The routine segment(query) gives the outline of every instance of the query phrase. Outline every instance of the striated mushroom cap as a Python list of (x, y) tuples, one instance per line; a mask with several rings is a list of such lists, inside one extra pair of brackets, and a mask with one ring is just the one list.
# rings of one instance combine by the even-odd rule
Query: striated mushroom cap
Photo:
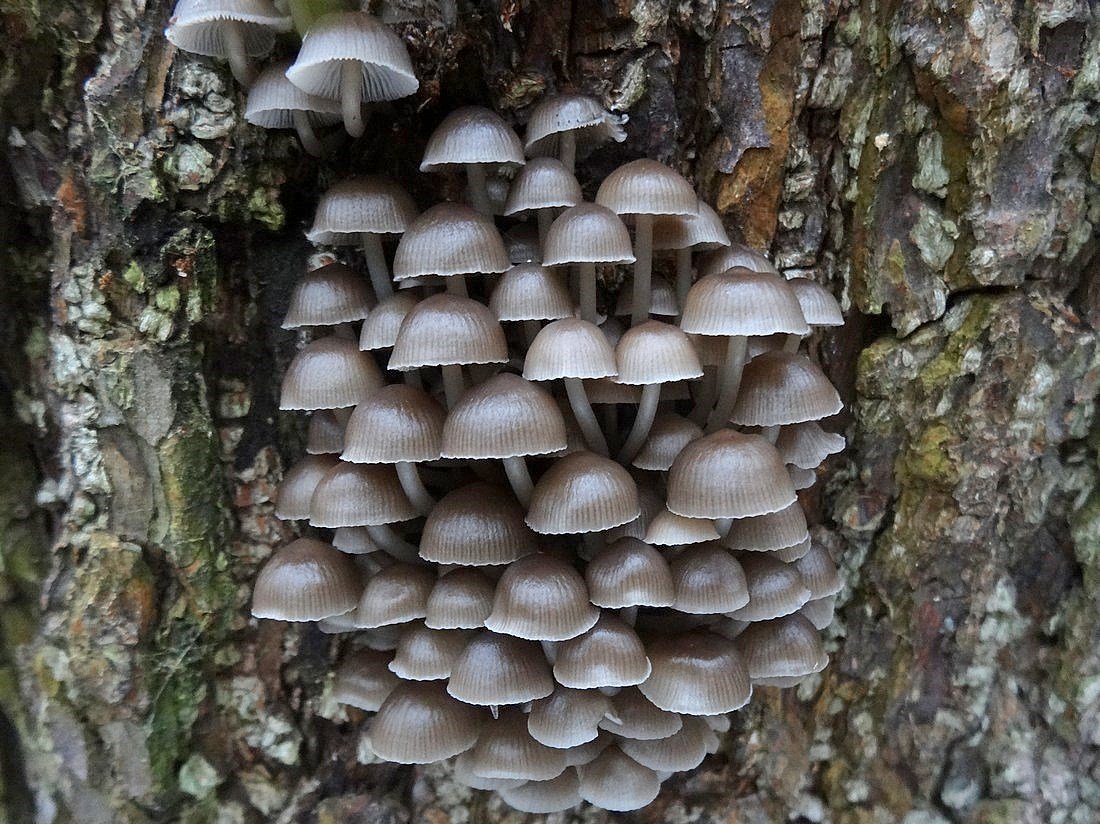
[(406, 371), (426, 366), (501, 363), (508, 361), (507, 343), (500, 324), (486, 306), (474, 300), (449, 294), (436, 294), (416, 304), (403, 319), (389, 362), (389, 369)]
[(770, 351), (753, 358), (744, 368), (740, 390), (730, 418), (734, 423), (749, 426), (768, 426), (798, 423), (829, 417), (841, 411), (843, 405), (836, 390), (821, 370), (804, 355), (780, 351)]
[(689, 289), (680, 326), (687, 333), (714, 336), (759, 336), (777, 333), (805, 335), (809, 330), (796, 296), (786, 280), (777, 274), (756, 272), (741, 268), (702, 277)]
[(422, 172), (436, 171), (455, 165), (505, 163), (523, 165), (525, 161), (522, 145), (517, 135), (497, 113), (481, 106), (466, 106), (450, 112), (430, 136), (420, 166)]
[(362, 585), (358, 569), (350, 558), (330, 545), (313, 539), (299, 538), (276, 552), (260, 572), (254, 587), (251, 612), (254, 617), (288, 621), (315, 621), (345, 613), (354, 607), (358, 600)]
[(447, 689), (450, 695), (464, 702), (484, 706), (519, 704), (547, 697), (553, 692), (554, 684), (550, 668), (538, 643), (483, 630), (471, 640), (454, 664)]
[(670, 606), (674, 598), (674, 587), (668, 563), (653, 547), (634, 538), (624, 537), (607, 546), (589, 562), (584, 572), (592, 603), (598, 606), (612, 609), (639, 606)]
[(543, 155), (557, 153), (559, 134), (568, 131), (574, 131), (578, 143), (593, 145), (610, 141), (621, 142), (625, 140), (625, 132), (622, 127), (625, 117), (619, 117), (608, 112), (599, 101), (589, 95), (573, 94), (559, 94), (545, 97), (532, 111), (528, 120), (525, 145), (529, 155)]
[(533, 263), (522, 263), (514, 266), (505, 273), (493, 291), (489, 305), (491, 310), (500, 321), (554, 320), (573, 316), (572, 300), (565, 285), (555, 272), (541, 265)]
[(631, 521), (641, 513), (636, 483), (621, 466), (612, 460), (589, 452), (580, 451), (572, 453), (556, 461), (536, 483), (525, 522), (535, 531), (544, 534), (581, 533), (606, 530)]
[(441, 404), (421, 389), (402, 384), (392, 384), (384, 387), (360, 403), (350, 417), (344, 435), (345, 445), (342, 460), (354, 463), (376, 463), (419, 462), (435, 460), (440, 457), (443, 432), (446, 413)]
[(713, 633), (702, 631), (694, 631), (678, 635), (666, 635), (651, 643), (647, 649), (653, 668), (652, 674), (639, 688), (643, 695), (661, 709), (688, 715), (711, 715), (734, 711), (745, 705), (751, 696), (749, 670), (733, 642)]
[(465, 274), (485, 274), (505, 272), (511, 265), (502, 237), (491, 219), (462, 204), (442, 203), (428, 209), (408, 226), (396, 250), (393, 265), (393, 276), (396, 282), (429, 275), (448, 277)]
[(488, 484), (474, 483), (452, 491), (442, 498), (428, 515), (423, 531), (419, 550), (421, 558), (435, 563), (474, 566), (508, 564), (539, 550), (538, 537), (525, 525), (523, 509), (508, 491)]
[(442, 453), (444, 457), (472, 459), (501, 458), (552, 453), (565, 449), (567, 445), (566, 428), (562, 413), (550, 393), (517, 375), (503, 372), (468, 390), (447, 416), (442, 435)]
[(557, 641), (573, 638), (590, 629), (599, 617), (599, 610), (591, 605), (583, 578), (573, 567), (552, 555), (537, 553), (521, 558), (507, 567), (496, 586), (493, 610), (484, 623), (489, 630), (530, 640)]
[(484, 713), (475, 707), (455, 700), (448, 695), (441, 682), (402, 682), (388, 695), (371, 724), (371, 747), (380, 758), (400, 764), (427, 764), (457, 755), (473, 746), (484, 723)]
[(544, 265), (551, 266), (579, 263), (633, 263), (635, 259), (627, 228), (615, 212), (599, 204), (582, 203), (566, 210), (553, 221), (548, 232), (542, 261)]
[(643, 158), (626, 163), (613, 171), (601, 184), (596, 194), (596, 202), (621, 215), (696, 215), (698, 199), (690, 183), (679, 174), (667, 166), (651, 159)]
[(411, 197), (400, 184), (388, 178), (377, 176), (360, 176), (341, 181), (330, 187), (320, 198), (311, 227), (305, 235), (312, 243), (336, 245), (358, 245), (362, 234), (401, 234), (416, 219), (418, 211)]
[(360, 351), (354, 341), (336, 337), (324, 337), (311, 342), (298, 352), (289, 366), (283, 379), (279, 409), (309, 411), (321, 409), (338, 409), (354, 406), (385, 383), (382, 374), (374, 362)]

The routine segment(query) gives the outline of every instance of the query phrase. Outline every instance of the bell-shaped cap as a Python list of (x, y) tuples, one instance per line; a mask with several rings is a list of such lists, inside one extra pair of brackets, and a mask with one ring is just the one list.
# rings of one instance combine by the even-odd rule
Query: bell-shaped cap
[(575, 767), (592, 762), (604, 749), (612, 744), (614, 740), (612, 736), (605, 732), (601, 732), (596, 739), (581, 745), (568, 748), (564, 751), (567, 763), (571, 767)]
[(402, 682), (391, 692), (373, 720), (370, 728), (371, 746), (377, 756), (387, 761), (404, 764), (427, 764), (451, 757), (472, 748), (485, 721), (484, 713), (473, 706), (455, 700), (448, 695), (441, 682)]
[(467, 750), (456, 757), (453, 766), (453, 779), (460, 784), (474, 789), (500, 792), (507, 789), (518, 787), (528, 783), (521, 779), (490, 778), (478, 775), (473, 768), (472, 750)]
[(403, 39), (373, 16), (358, 12), (336, 12), (326, 14), (314, 21), (305, 35), (294, 63), (287, 71), (287, 76), (293, 84), (311, 94), (330, 99), (340, 99), (341, 83), (345, 63), (354, 62), (360, 65), (362, 98), (366, 102), (393, 100), (416, 93), (419, 85)]
[(690, 183), (671, 168), (654, 160), (643, 158), (626, 163), (613, 171), (601, 184), (596, 194), (596, 202), (621, 215), (696, 215), (698, 199)]
[(256, 580), (253, 593), (252, 612), (253, 617), (287, 621), (315, 621), (344, 613), (353, 608), (359, 597), (362, 587), (360, 575), (352, 559), (328, 544), (312, 539), (300, 538), (278, 550), (265, 565)]
[(357, 272), (342, 264), (334, 262), (311, 272), (298, 281), (291, 295), (290, 303), (282, 325), (283, 329), (293, 329), (302, 327), (334, 325), (363, 319), (368, 315), (372, 301), (370, 290), (365, 280)]
[(360, 333), (359, 348), (363, 351), (370, 351), (392, 347), (396, 341), (398, 333), (405, 317), (418, 303), (416, 296), (410, 293), (399, 292), (384, 299), (370, 312), (364, 321)]
[[(678, 316), (680, 312), (674, 288), (665, 278), (658, 276), (653, 276), (651, 282), (651, 290), (649, 315), (665, 317)], [(633, 289), (623, 287), (620, 291), (616, 301), (614, 313), (620, 316), (628, 316), (632, 314), (633, 308)]]
[(435, 563), (474, 566), (508, 564), (538, 550), (538, 537), (525, 525), (523, 509), (508, 491), (483, 483), (474, 483), (456, 489), (442, 498), (428, 515), (422, 534), (419, 551), (422, 558)]
[(844, 326), (844, 318), (839, 304), (830, 292), (819, 284), (806, 278), (788, 278), (789, 284), (796, 294), (807, 322), (811, 327), (818, 326)]
[(376, 712), (401, 680), (388, 667), (393, 655), (388, 652), (369, 649), (358, 649), (348, 654), (336, 669), (333, 686), (333, 697), (338, 702), (370, 712)]
[(509, 709), (502, 712), (498, 718), (483, 725), (470, 757), (470, 768), (478, 775), (489, 778), (511, 778), (542, 781), (551, 779), (561, 774), (566, 768), (565, 751), (545, 746), (532, 737), (528, 731), (526, 716), (517, 709)]
[(788, 471), (789, 477), (793, 487), (796, 491), (806, 489), (814, 485), (817, 479), (817, 475), (815, 471), (811, 469), (802, 469), (795, 466), (789, 466)]
[(742, 567), (730, 552), (713, 543), (689, 547), (673, 559), (670, 564), (676, 593), (674, 608), (679, 611), (692, 614), (711, 614), (731, 612), (750, 603), (750, 595)]
[(788, 506), (797, 499), (781, 458), (773, 445), (759, 435), (745, 435), (729, 429), (723, 429), (692, 442), (684, 448), (671, 467), (668, 479), (668, 510), (685, 517), (708, 518), (741, 518), (773, 512)]
[(514, 215), (522, 212), (547, 208), (573, 207), (583, 200), (580, 186), (574, 174), (559, 160), (547, 157), (540, 157), (529, 161), (517, 174), (510, 187), (503, 211), (504, 215)]
[(357, 406), (349, 419), (345, 433), (345, 448), (341, 459), (355, 463), (386, 463), (431, 461), (440, 457), (444, 420), (447, 414), (440, 403), (421, 389), (402, 384), (390, 384), (372, 394)]
[(641, 683), (649, 676), (651, 669), (644, 646), (632, 627), (617, 617), (604, 613), (588, 632), (559, 644), (553, 670), (555, 680), (562, 685), (579, 689), (632, 686)]
[(453, 165), (510, 163), (520, 165), (525, 163), (522, 145), (518, 137), (501, 116), (486, 108), (477, 106), (469, 106), (456, 109), (446, 116), (429, 138), (420, 167), (421, 172), (437, 171)]
[(532, 111), (528, 120), (524, 145), (531, 156), (557, 153), (560, 135), (565, 132), (574, 132), (576, 142), (581, 145), (595, 145), (609, 141), (622, 142), (626, 139), (622, 124), (625, 119), (608, 112), (598, 100), (591, 96), (578, 94), (559, 94), (545, 97)]
[(357, 619), (361, 627), (370, 628), (402, 623), (422, 618), (426, 615), (427, 600), (436, 579), (435, 573), (429, 568), (406, 563), (395, 563), (374, 574), (369, 580), (359, 599)]
[(408, 499), (392, 466), (386, 465), (358, 465), (340, 461), (317, 483), (310, 505), (310, 523), (317, 527), (335, 528), (349, 526), (375, 526), (413, 519), (420, 514)]
[(489, 303), (490, 309), (500, 321), (555, 320), (572, 316), (573, 312), (572, 301), (567, 288), (557, 273), (539, 264), (523, 263), (514, 266), (504, 274), (493, 291)]
[(681, 451), (690, 443), (703, 435), (702, 429), (692, 421), (685, 417), (675, 413), (667, 412), (656, 415), (647, 438), (638, 454), (632, 462), (634, 466), (640, 469), (659, 471), (667, 471)]
[(822, 630), (828, 627), (833, 621), (835, 614), (837, 595), (831, 595), (823, 598), (809, 601), (800, 608), (799, 614), (806, 618), (816, 629)]
[(393, 265), (394, 280), (399, 281), (431, 275), (446, 277), (468, 274), (504, 273), (511, 265), (501, 235), (491, 219), (462, 204), (442, 203), (429, 208), (408, 226), (396, 250)]
[(377, 176), (360, 176), (337, 182), (320, 197), (314, 216), (314, 221), (306, 236), (312, 243), (336, 245), (359, 245), (361, 234), (401, 234), (415, 220), (418, 213), (414, 201), (401, 185), (388, 178)]
[(640, 741), (627, 739), (620, 741), (619, 745), (623, 752), (642, 765), (660, 772), (677, 772), (691, 770), (700, 765), (707, 755), (707, 744), (713, 734), (706, 722), (701, 718), (689, 716), (683, 718), (682, 728), (666, 739)]
[(437, 680), (449, 678), (453, 664), (471, 638), (472, 632), (459, 630), (433, 630), (417, 623), (402, 634), (389, 669), (403, 680)]
[(752, 359), (744, 368), (739, 393), (731, 415), (732, 422), (747, 426), (766, 426), (793, 424), (828, 417), (841, 411), (843, 405), (836, 390), (821, 370), (805, 355), (780, 351), (770, 351)]
[(620, 217), (608, 208), (594, 203), (582, 203), (566, 210), (553, 221), (547, 234), (542, 261), (544, 265), (553, 266), (581, 263), (631, 263), (635, 261), (628, 230)]
[(660, 789), (660, 779), (655, 771), (643, 766), (623, 753), (619, 746), (610, 746), (591, 762), (577, 768), (580, 778), (580, 791), (582, 798), (597, 807), (616, 812), (636, 810), (649, 805), (657, 796)]
[(567, 448), (567, 436), (564, 418), (553, 397), (540, 387), (515, 374), (501, 373), (465, 392), (447, 416), (442, 435), (442, 455), (447, 458), (474, 459), (504, 458), (552, 453)]
[(556, 461), (542, 476), (535, 485), (525, 522), (535, 531), (544, 534), (578, 533), (603, 531), (631, 521), (640, 514), (638, 491), (633, 479), (616, 461), (588, 452), (574, 452)]
[(666, 509), (656, 515), (650, 523), (645, 535), (645, 542), (657, 546), (682, 546), (718, 540), (720, 536), (713, 522), (709, 519), (687, 518), (675, 514)]
[(243, 42), (245, 52), (253, 57), (263, 55), (271, 50), (277, 33), (290, 31), (291, 19), (280, 13), (269, 0), (178, 0), (165, 33), (168, 40), (180, 50), (207, 56), (228, 57), (227, 24), (235, 24)]
[(590, 629), (599, 617), (599, 611), (588, 601), (588, 592), (583, 578), (571, 565), (549, 554), (537, 553), (521, 558), (507, 567), (496, 586), (493, 611), (484, 624), (489, 630), (530, 640), (557, 641), (574, 638)]
[(246, 122), (268, 129), (287, 129), (295, 127), (295, 113), (304, 112), (312, 125), (325, 125), (339, 122), (341, 118), (341, 108), (338, 100), (330, 100), (308, 94), (295, 86), (286, 78), (285, 73), (291, 61), (279, 61), (264, 68), (249, 90), (244, 115)]
[(306, 444), (306, 453), (310, 455), (337, 455), (343, 451), (344, 423), (330, 410), (319, 410), (310, 415)]
[(807, 553), (793, 563), (794, 567), (798, 572), (809, 591), (811, 600), (818, 600), (838, 593), (842, 587), (842, 581), (836, 566), (828, 550), (820, 544), (812, 543)]
[(539, 331), (528, 350), (524, 366), (523, 376), (529, 380), (555, 380), (561, 378), (595, 378), (610, 377), (616, 374), (615, 356), (614, 351), (598, 327), (591, 323), (577, 318), (567, 318), (554, 321)]
[(810, 599), (810, 592), (794, 565), (783, 563), (764, 553), (752, 553), (742, 556), (742, 565), (749, 590), (749, 602), (735, 611), (724, 610), (735, 620), (754, 622), (772, 619), (793, 613)]
[(647, 649), (653, 668), (652, 674), (638, 689), (659, 708), (687, 715), (710, 715), (737, 710), (746, 704), (752, 695), (748, 669), (734, 643), (714, 633), (698, 630), (676, 635), (666, 635), (651, 643)]
[(313, 494), (318, 484), (325, 475), (340, 462), (334, 455), (327, 455), (306, 456), (294, 464), (286, 473), (277, 490), (275, 513), (278, 518), (284, 520), (302, 520), (311, 518), (310, 505)]
[(723, 540), (723, 545), (733, 550), (765, 552), (778, 550), (804, 541), (809, 535), (803, 510), (797, 501), (786, 508), (767, 514), (734, 520), (727, 534)]
[(499, 792), (502, 799), (511, 807), (521, 812), (537, 814), (546, 814), (568, 810), (582, 802), (579, 787), (579, 779), (575, 769), (570, 767), (554, 778), (543, 781), (527, 781), (518, 786), (502, 788)]
[(671, 605), (674, 598), (674, 587), (668, 563), (652, 546), (630, 537), (623, 537), (608, 545), (589, 562), (584, 572), (592, 603), (601, 607), (612, 609), (640, 606), (662, 607)]
[(492, 610), (495, 586), (493, 581), (474, 568), (457, 568), (441, 576), (436, 582), (428, 598), (424, 625), (433, 629), (474, 629), (482, 627)]
[(754, 683), (766, 684), (773, 679), (798, 678), (820, 671), (827, 665), (828, 659), (817, 631), (807, 618), (797, 613), (773, 620), (752, 623), (737, 639), (737, 645), (743, 656)]
[(546, 697), (553, 692), (554, 684), (550, 668), (539, 643), (485, 631), (478, 634), (466, 647), (454, 664), (447, 689), (452, 696), (466, 703), (487, 706), (524, 703)]
[(751, 271), (773, 273), (777, 271), (773, 264), (762, 255), (740, 244), (735, 243), (726, 248), (716, 250), (705, 256), (700, 260), (698, 267), (699, 276), (704, 277), (714, 274), (719, 274), (735, 268), (746, 269)]
[(612, 699), (612, 709), (599, 724), (600, 728), (624, 738), (639, 740), (665, 739), (679, 731), (682, 726), (682, 719), (679, 714), (658, 708), (635, 687), (619, 691)]
[(332, 544), (342, 552), (352, 555), (365, 555), (380, 551), (382, 549), (370, 538), (369, 531), (364, 527), (342, 527), (334, 530)]
[(391, 370), (406, 371), (426, 366), (496, 363), (505, 363), (508, 359), (507, 344), (502, 327), (486, 306), (474, 300), (450, 294), (436, 294), (418, 303), (403, 319), (388, 365)]
[(612, 708), (611, 698), (597, 690), (581, 690), (558, 686), (551, 695), (534, 703), (528, 716), (528, 729), (533, 738), (547, 746), (563, 749), (581, 745), (597, 738), (599, 723)]
[(785, 462), (803, 469), (813, 469), (820, 465), (828, 456), (842, 451), (845, 446), (845, 440), (843, 436), (825, 431), (815, 420), (803, 423), (782, 427), (776, 442), (776, 447)]
[(726, 272), (701, 278), (691, 287), (686, 300), (680, 326), (687, 333), (714, 336), (759, 336), (777, 333), (805, 335), (809, 330), (796, 296), (785, 279), (776, 274), (755, 272), (745, 269), (732, 269)]
[(805, 556), (809, 551), (812, 544), (811, 539), (808, 535), (804, 540), (796, 544), (770, 551), (768, 554), (785, 563), (791, 563)]
[(640, 541), (644, 538), (649, 524), (656, 515), (666, 507), (663, 497), (655, 490), (651, 484), (642, 484), (638, 489), (640, 509), (639, 515), (632, 520), (618, 527), (607, 531), (604, 535), (605, 544), (609, 545), (622, 538), (629, 537)]
[(280, 410), (298, 410), (337, 409), (353, 406), (385, 383), (382, 374), (372, 359), (360, 352), (354, 341), (336, 337), (324, 337), (311, 342), (298, 352), (287, 369), (282, 382)]
[(642, 385), (698, 378), (702, 376), (702, 369), (695, 351), (688, 337), (676, 326), (654, 320), (648, 320), (626, 331), (615, 347), (617, 370), (616, 381), (623, 384)]
[(730, 246), (730, 241), (719, 216), (705, 201), (700, 198), (697, 202), (697, 213), (693, 215), (679, 216), (671, 216), (657, 220), (654, 225), (653, 236), (653, 248), (658, 250), (707, 249)]

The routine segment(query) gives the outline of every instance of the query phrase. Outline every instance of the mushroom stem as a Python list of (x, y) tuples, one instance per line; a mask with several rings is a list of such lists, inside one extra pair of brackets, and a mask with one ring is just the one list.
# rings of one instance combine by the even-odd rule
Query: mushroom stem
[(678, 316), (682, 314), (688, 293), (692, 284), (692, 250), (690, 246), (676, 251), (676, 260), (677, 273), (676, 278), (676, 293)]
[(464, 275), (453, 275), (445, 278), (446, 292), (464, 298), (468, 297), (468, 293)]
[(533, 489), (533, 483), (523, 456), (514, 456), (501, 459), (510, 484), (517, 498), (525, 509), (529, 506)]
[(638, 452), (647, 438), (655, 416), (660, 398), (662, 383), (653, 383), (644, 386), (633, 426), (628, 437), (619, 454), (619, 462), (627, 466)]
[(418, 549), (404, 540), (388, 525), (368, 525), (367, 529), (370, 537), (382, 550), (401, 561), (414, 562), (420, 561)]
[(453, 409), (464, 391), (464, 379), (461, 365), (455, 364), (449, 364), (441, 366), (445, 397), (448, 409)]
[(382, 301), (393, 294), (393, 287), (388, 266), (382, 246), (380, 235), (372, 233), (360, 233), (361, 241), (373, 290), (378, 301)]
[(419, 389), (423, 389), (423, 380), (418, 369), (412, 369), (402, 373), (404, 383), (409, 386)]
[(604, 543), (600, 533), (594, 532), (582, 533), (582, 540), (584, 548), (584, 555), (587, 561), (596, 557), (604, 547)]
[(703, 376), (694, 395), (695, 405), (689, 416), (690, 420), (701, 426), (705, 423), (709, 412), (713, 407), (716, 399), (717, 385), (717, 376), (715, 367), (705, 366)]
[(636, 326), (646, 321), (649, 317), (650, 303), (651, 299), (652, 245), (653, 216), (640, 214), (636, 215), (635, 254), (636, 260), (634, 268), (633, 299), (631, 319), (631, 325)]
[(229, 20), (223, 20), (222, 38), (228, 61), (235, 79), (246, 89), (252, 85), (256, 76), (256, 71), (246, 52), (243, 35), (242, 27), (239, 23)]
[(574, 131), (565, 131), (560, 134), (559, 139), (559, 156), (561, 161), (570, 172), (575, 172), (576, 144), (576, 139)]
[(708, 420), (706, 431), (710, 433), (722, 428), (727, 424), (736, 401), (747, 351), (747, 336), (735, 335), (729, 338), (726, 357), (719, 382), (719, 395), (718, 400)]
[(781, 428), (780, 424), (763, 428), (760, 434), (770, 443), (774, 445), (777, 441)]
[(361, 137), (366, 129), (362, 114), (363, 80), (362, 66), (358, 60), (347, 60), (342, 63), (341, 69), (340, 96), (341, 108), (345, 129), (351, 137), (356, 138)]
[(608, 439), (609, 450), (615, 450), (617, 446), (617, 437), (619, 429), (618, 423), (619, 415), (618, 404), (612, 403), (602, 405), (601, 412), (603, 423), (603, 431)]
[(465, 167), (467, 175), (469, 195), (472, 202), (471, 204), (476, 210), (484, 215), (492, 217), (492, 208), (488, 195), (484, 165), (476, 163), (466, 163)]
[(566, 377), (563, 381), (572, 410), (586, 442), (592, 451), (604, 456), (608, 456), (608, 448), (606, 440), (600, 428), (588, 398), (581, 379)]
[(416, 464), (411, 462), (396, 462), (395, 467), (398, 478), (405, 493), (416, 508), (424, 515), (428, 514), (435, 505), (435, 500), (425, 487), (419, 474)]
[(596, 281), (595, 264), (590, 262), (578, 263), (579, 290), (581, 318), (592, 323), (597, 323), (596, 290)]
[(545, 208), (536, 210), (537, 225), (539, 242), (540, 258), (545, 256), (546, 239), (549, 228), (554, 219), (553, 209), (549, 208)]
[(320, 157), (323, 153), (323, 145), (317, 137), (309, 120), (308, 112), (302, 111), (293, 111), (292, 116), (294, 126), (304, 150), (313, 157)]
[(782, 351), (789, 353), (797, 353), (799, 349), (801, 341), (801, 336), (796, 334), (788, 334), (785, 338)]
[(556, 664), (558, 644), (556, 642), (543, 640), (541, 643), (545, 658), (550, 665)]

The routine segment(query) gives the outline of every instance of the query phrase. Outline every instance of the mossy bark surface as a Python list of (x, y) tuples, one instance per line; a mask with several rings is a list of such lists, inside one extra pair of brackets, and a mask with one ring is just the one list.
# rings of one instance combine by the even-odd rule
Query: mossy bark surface
[[(847, 326), (812, 343), (845, 398), (849, 450), (829, 461), (808, 500), (818, 537), (838, 557), (847, 581), (828, 638), (832, 666), (796, 691), (759, 690), (718, 753), (691, 776), (669, 780), (652, 808), (614, 820), (681, 822), (1092, 822), (1100, 820), (1100, 432), (1096, 420), (1100, 307), (1100, 16), (1090, 0), (637, 0), (372, 3), (407, 40), (422, 83), (420, 95), (374, 112), (365, 137), (320, 163), (303, 154), (291, 133), (263, 132), (242, 122), (243, 97), (224, 65), (173, 52), (162, 35), (171, 7), (165, 0), (0, 0), (0, 413), (7, 431), (0, 448), (0, 802), (10, 822), (524, 821), (487, 795), (458, 788), (442, 771), (370, 763), (363, 716), (332, 701), (329, 675), (339, 646), (323, 634), (248, 618), (249, 589), (260, 564), (293, 533), (273, 516), (272, 494), (284, 468), (302, 452), (302, 416), (277, 412), (278, 381), (299, 340), (278, 323), (310, 251), (303, 234), (320, 191), (352, 172), (378, 171), (403, 179), (423, 207), (462, 182), (415, 171), (427, 134), (457, 104), (488, 103), (519, 125), (543, 90), (582, 88), (629, 115), (628, 139), (579, 161), (589, 189), (619, 162), (645, 155), (670, 163), (691, 177), (737, 238), (832, 287), (849, 312)], [(588, 809), (555, 821), (613, 820)]]

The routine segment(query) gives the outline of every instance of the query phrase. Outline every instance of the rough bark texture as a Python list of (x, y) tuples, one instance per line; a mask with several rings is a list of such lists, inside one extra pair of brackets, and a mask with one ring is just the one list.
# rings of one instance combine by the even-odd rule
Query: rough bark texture
[[(411, 0), (379, 4), (399, 22), (423, 80), (421, 96), (375, 113), (365, 139), (322, 164), (304, 158), (291, 136), (249, 128), (225, 66), (171, 52), (162, 36), (168, 0), (0, 0), (0, 287), (3, 438), (0, 442), (0, 722), (3, 804), (10, 821), (439, 822), (523, 820), (484, 795), (459, 789), (440, 772), (364, 763), (363, 718), (330, 700), (328, 675), (336, 646), (324, 636), (246, 617), (251, 579), (288, 528), (273, 518), (270, 496), (284, 466), (301, 451), (300, 417), (276, 412), (276, 385), (297, 340), (277, 327), (290, 285), (306, 265), (303, 230), (319, 190), (353, 170), (380, 170), (405, 178), (425, 206), (441, 181), (414, 171), (426, 134), (453, 105), (490, 102), (518, 122), (545, 87), (590, 89), (630, 117), (628, 142), (590, 157), (581, 173), (596, 181), (617, 162), (645, 154), (680, 166), (719, 208), (733, 235), (829, 285), (845, 300), (849, 324), (815, 344), (849, 404), (849, 451), (831, 461), (813, 498), (821, 537), (840, 559), (848, 581), (829, 639), (832, 667), (796, 693), (762, 690), (737, 720), (724, 749), (687, 780), (674, 780), (636, 821), (1093, 822), (1100, 820), (1100, 501), (1094, 400), (1098, 382), (1100, 171), (1100, 20), (1090, 0), (625, 0), (460, 2), (453, 27), (437, 4)], [(554, 821), (606, 821), (609, 815), (589, 810)]]

